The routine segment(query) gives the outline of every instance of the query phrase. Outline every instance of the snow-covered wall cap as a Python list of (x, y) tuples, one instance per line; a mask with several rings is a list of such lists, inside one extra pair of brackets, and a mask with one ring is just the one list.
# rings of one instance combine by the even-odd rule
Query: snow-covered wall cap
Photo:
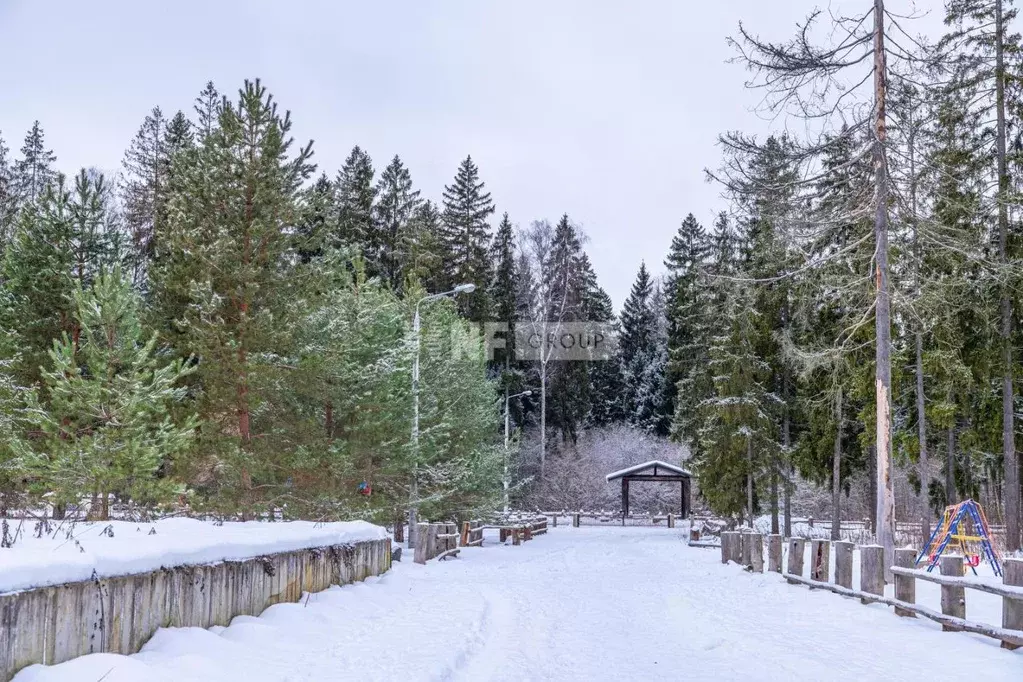
[(611, 473), (606, 476), (606, 481), (610, 481), (628, 475), (640, 473), (648, 469), (663, 469), (677, 475), (681, 475), (691, 477), (689, 472), (676, 465), (674, 465), (658, 460), (653, 460), (648, 462), (630, 467)]
[(185, 518), (170, 518), (149, 523), (119, 521), (61, 524), (53, 532), (36, 537), (30, 528), (23, 529), (13, 547), (0, 549), (0, 593), (86, 580), (144, 573), (166, 567), (209, 564), (229, 560), (237, 561), (276, 553), (386, 539), (390, 536), (384, 528), (364, 521), (325, 523), (297, 521), (267, 523), (261, 521), (214, 523)]

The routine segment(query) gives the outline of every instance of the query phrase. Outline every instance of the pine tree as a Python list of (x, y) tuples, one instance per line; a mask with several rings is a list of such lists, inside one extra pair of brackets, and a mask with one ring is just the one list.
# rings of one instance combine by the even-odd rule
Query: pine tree
[(655, 337), (657, 317), (653, 307), (654, 284), (644, 263), (642, 264), (621, 312), (621, 333), (618, 350), (623, 371), (624, 382), (621, 400), (626, 421), (638, 427), (649, 417), (641, 403), (649, 398), (653, 388), (645, 384), (645, 369), (653, 360), (655, 353)]
[(337, 194), (335, 202), (338, 213), (335, 230), (329, 241), (331, 248), (351, 247), (358, 249), (367, 263), (367, 269), (371, 276), (380, 275), (380, 261), (383, 251), (383, 242), (374, 222), (374, 206), (376, 191), (373, 184), (374, 172), (370, 156), (356, 145), (348, 156), (335, 182)]
[(52, 167), (56, 159), (54, 153), (45, 147), (44, 133), (38, 121), (35, 121), (27, 135), (21, 150), (21, 158), (14, 165), (14, 182), (20, 202), (32, 204), (39, 200), (48, 184), (55, 179), (55, 172)]
[(382, 279), (396, 291), (401, 291), (404, 277), (401, 267), (403, 259), (401, 255), (401, 237), (408, 231), (410, 224), (415, 218), (421, 202), (419, 190), (413, 190), (410, 173), (401, 161), (400, 157), (396, 155), (382, 173), (375, 190), (377, 202), (374, 208), (374, 232), (377, 236), (377, 268)]
[(441, 239), (446, 265), (445, 272), (448, 277), (448, 285), (473, 284), (477, 287), (473, 293), (459, 297), (458, 304), (459, 310), (465, 318), (478, 322), (484, 321), (489, 315), (489, 294), (487, 287), (490, 274), (490, 261), (488, 255), (490, 226), (487, 221), (495, 209), (489, 192), (485, 192), (485, 183), (479, 179), (479, 172), (470, 155), (460, 165), (454, 181), (444, 188)]
[(144, 334), (139, 322), (140, 299), (118, 269), (99, 274), (90, 290), (76, 289), (74, 297), (74, 317), (82, 335), (76, 340), (65, 333), (51, 348), (49, 368), (43, 374), (46, 396), (45, 402), (32, 392), (28, 413), (32, 426), (42, 434), (36, 441), (30, 468), (59, 502), (76, 502), (89, 493), (97, 495), (102, 504), (98, 518), (107, 519), (110, 492), (146, 506), (169, 500), (173, 494), (183, 492), (173, 479), (159, 476), (160, 471), (189, 446), (196, 424), (191, 418), (175, 424), (167, 410), (186, 396), (179, 381), (192, 370), (178, 360), (167, 363), (157, 361), (156, 336)]
[(68, 333), (74, 342), (79, 334), (72, 304), (74, 289), (88, 286), (101, 268), (112, 261), (109, 205), (105, 198), (106, 190), (101, 176), (92, 177), (83, 170), (76, 179), (74, 191), (68, 190), (65, 178), (59, 175), (48, 186), (35, 204), (26, 206), (21, 212), (13, 240), (6, 254), (3, 267), (5, 290), (9, 297), (8, 305), (4, 306), (2, 327), (19, 335), (20, 353), (14, 365), (15, 376), (21, 385), (32, 386), (40, 380), (40, 369), (54, 340)]
[(204, 424), (198, 461), (193, 461), (191, 474), (203, 482), (202, 491), (214, 497), (216, 503), (229, 508), (236, 505), (249, 514), (260, 502), (257, 491), (269, 495), (285, 475), (281, 460), (290, 452), (275, 423), (281, 404), (268, 401), (270, 393), (286, 383), (283, 358), (289, 353), (295, 318), (303, 313), (302, 280), (289, 271), (292, 226), (297, 221), (301, 187), (314, 168), (308, 163), (311, 145), (291, 153), (290, 115), (278, 113), (276, 103), (259, 81), (244, 83), (237, 102), (221, 107), (218, 125), (202, 138), (196, 149), (176, 160), (168, 204), (167, 234), (157, 243), (169, 253), (155, 279), (156, 299), (165, 319), (172, 314), (178, 335), (173, 341), (178, 354), (198, 357), (197, 379), (203, 385), (199, 407)]

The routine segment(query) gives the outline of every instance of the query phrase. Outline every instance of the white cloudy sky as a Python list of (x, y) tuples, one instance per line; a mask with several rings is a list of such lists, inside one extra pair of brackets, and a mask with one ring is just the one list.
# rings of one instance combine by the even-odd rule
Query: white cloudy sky
[[(314, 139), (315, 161), (332, 176), (355, 143), (369, 150), (379, 170), (396, 152), (405, 160), (424, 195), (437, 199), (465, 154), (473, 155), (501, 213), (507, 210), (516, 224), (568, 213), (589, 235), (588, 249), (602, 284), (620, 306), (642, 259), (657, 272), (680, 218), (691, 211), (707, 225), (721, 205), (717, 188), (704, 182), (703, 168), (717, 164), (716, 134), (729, 129), (766, 130), (769, 125), (750, 111), (758, 96), (743, 89), (743, 67), (725, 62), (732, 54), (724, 41), (740, 21), (766, 36), (783, 39), (815, 4), (812, 0), (361, 0), (176, 0), (172, 3), (131, 0), (0, 0), (0, 133), (15, 150), (32, 121), (39, 118), (62, 169), (72, 172), (82, 165), (117, 170), (124, 150), (147, 111), (158, 104), (167, 112), (187, 108), (206, 81), (213, 80), (223, 92), (234, 92), (245, 78), (260, 77), (293, 117), (298, 141)], [(923, 23), (931, 27), (939, 21), (941, 0), (916, 0), (917, 7), (935, 9)], [(842, 0), (846, 6), (867, 7), (867, 0)]]

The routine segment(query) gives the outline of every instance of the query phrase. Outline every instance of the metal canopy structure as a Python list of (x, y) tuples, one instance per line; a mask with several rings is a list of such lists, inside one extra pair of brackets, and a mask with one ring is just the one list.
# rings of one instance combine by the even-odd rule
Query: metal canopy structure
[(691, 508), (690, 496), (691, 492), (691, 474), (683, 468), (656, 459), (611, 473), (605, 477), (608, 482), (620, 479), (622, 486), (622, 525), (629, 514), (629, 496), (630, 482), (648, 482), (679, 483), (681, 490), (681, 501), (680, 510), (682, 519), (687, 517)]

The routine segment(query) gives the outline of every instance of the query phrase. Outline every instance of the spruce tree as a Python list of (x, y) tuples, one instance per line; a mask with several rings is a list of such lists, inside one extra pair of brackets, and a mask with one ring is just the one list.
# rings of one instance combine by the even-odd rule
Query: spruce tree
[(478, 322), (484, 321), (490, 313), (488, 285), (491, 271), (489, 255), (490, 229), (488, 218), (495, 211), (490, 193), (485, 191), (485, 183), (479, 179), (479, 172), (470, 155), (460, 165), (453, 182), (444, 188), (441, 238), (449, 287), (464, 284), (473, 284), (476, 288), (473, 293), (458, 297), (458, 309), (465, 318)]
[(27, 134), (21, 150), (21, 157), (14, 165), (14, 182), (18, 197), (20, 202), (32, 204), (39, 200), (48, 184), (55, 179), (55, 171), (52, 167), (56, 160), (55, 154), (46, 148), (44, 134), (39, 121), (35, 121), (32, 127)]
[(399, 270), (407, 282), (417, 283), (425, 290), (431, 292), (442, 291), (446, 283), (443, 247), (440, 236), (441, 224), (440, 214), (435, 204), (429, 199), (420, 203), (413, 218), (399, 236)]
[(493, 268), (490, 284), (492, 295), (492, 310), (494, 319), (500, 323), (509, 325), (507, 331), (500, 334), (504, 347), (495, 349), (491, 366), (493, 371), (501, 377), (501, 386), (507, 392), (512, 390), (521, 391), (521, 378), (513, 373), (515, 350), (514, 352), (516, 306), (516, 259), (515, 232), (508, 213), (504, 213), (494, 238), (491, 255)]
[(624, 378), (622, 398), (623, 413), (627, 422), (634, 425), (641, 425), (646, 415), (640, 401), (647, 400), (649, 387), (645, 386), (645, 369), (654, 357), (656, 316), (653, 306), (654, 284), (644, 263), (642, 264), (621, 312), (621, 333), (618, 350)]
[(302, 264), (308, 264), (314, 259), (323, 256), (325, 244), (332, 229), (333, 222), (336, 217), (335, 194), (335, 187), (326, 174), (321, 174), (313, 184), (305, 190), (300, 218), (294, 229), (294, 249)]
[(197, 422), (189, 418), (175, 423), (168, 410), (186, 397), (179, 381), (192, 370), (178, 360), (163, 363), (157, 359), (156, 336), (144, 333), (139, 322), (139, 297), (118, 269), (99, 274), (90, 289), (74, 291), (74, 317), (81, 335), (77, 340), (65, 333), (51, 348), (49, 368), (44, 371), (45, 401), (34, 391), (27, 411), (33, 428), (42, 435), (34, 441), (35, 451), (29, 467), (59, 502), (76, 502), (91, 493), (101, 501), (98, 519), (107, 519), (109, 494), (115, 493), (145, 507), (169, 500), (183, 489), (172, 479), (159, 474), (189, 446)]
[(17, 213), (18, 199), (14, 173), (9, 156), (9, 149), (0, 135), (0, 258), (11, 238)]
[(332, 248), (351, 247), (358, 249), (367, 263), (367, 269), (372, 277), (380, 274), (380, 261), (383, 251), (383, 243), (374, 219), (374, 204), (376, 197), (376, 190), (373, 183), (374, 171), (369, 155), (357, 145), (348, 156), (335, 181), (337, 195), (335, 201), (338, 216), (335, 225), (335, 232), (328, 241)]
[(374, 222), (373, 229), (376, 236), (376, 267), (381, 278), (390, 285), (393, 290), (400, 292), (404, 283), (404, 273), (402, 272), (401, 237), (408, 231), (410, 223), (414, 220), (421, 203), (420, 192), (413, 189), (410, 173), (397, 154), (382, 172), (375, 190), (377, 202), (374, 208)]
[(669, 252), (665, 260), (666, 275), (664, 295), (666, 308), (668, 355), (667, 379), (672, 387), (669, 391), (673, 413), (676, 400), (678, 382), (689, 374), (696, 359), (692, 351), (696, 339), (700, 313), (698, 306), (700, 272), (706, 258), (709, 246), (706, 233), (694, 216), (690, 213), (685, 217), (672, 241)]
[(124, 171), (121, 178), (121, 199), (125, 224), (132, 241), (132, 262), (131, 275), (136, 287), (142, 287), (146, 276), (147, 268), (153, 252), (153, 236), (157, 229), (156, 225), (162, 216), (167, 190), (167, 173), (170, 163), (170, 155), (167, 142), (167, 123), (159, 107), (155, 107), (145, 118), (122, 161)]

